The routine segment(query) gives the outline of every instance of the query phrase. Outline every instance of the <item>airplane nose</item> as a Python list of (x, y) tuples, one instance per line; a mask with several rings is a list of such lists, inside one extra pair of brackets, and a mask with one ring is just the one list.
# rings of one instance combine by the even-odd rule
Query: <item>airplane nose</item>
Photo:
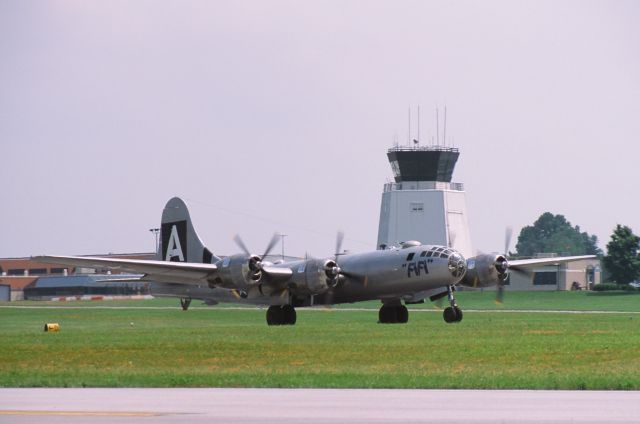
[(466, 274), (467, 268), (466, 262), (463, 256), (459, 252), (455, 251), (449, 256), (448, 267), (449, 271), (453, 276), (457, 278), (462, 278)]

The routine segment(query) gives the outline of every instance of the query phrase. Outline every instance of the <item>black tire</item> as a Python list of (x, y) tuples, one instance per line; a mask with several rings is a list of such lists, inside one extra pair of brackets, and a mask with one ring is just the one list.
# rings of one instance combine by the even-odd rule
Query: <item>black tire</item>
[(460, 308), (456, 306), (454, 309), (456, 313), (456, 321), (454, 322), (458, 322), (462, 321), (463, 317), (463, 312)]
[(448, 307), (444, 309), (443, 313), (443, 317), (445, 322), (450, 323), (457, 322), (457, 318), (458, 316), (456, 311), (451, 307)]
[(397, 322), (400, 323), (407, 323), (409, 318), (409, 315), (407, 307), (405, 305), (401, 305), (396, 308)]
[(296, 323), (297, 315), (295, 309), (292, 305), (283, 305), (282, 308), (283, 321), (282, 324), (287, 325), (293, 325)]
[(267, 311), (267, 323), (269, 326), (274, 325), (282, 325), (284, 316), (283, 309), (279, 306), (274, 306), (269, 307)]
[(378, 323), (382, 323), (381, 324), (387, 323), (387, 309), (383, 305), (379, 310), (379, 319)]
[(396, 308), (391, 306), (383, 305), (379, 311), (379, 323), (387, 324), (396, 323), (397, 321), (397, 317)]

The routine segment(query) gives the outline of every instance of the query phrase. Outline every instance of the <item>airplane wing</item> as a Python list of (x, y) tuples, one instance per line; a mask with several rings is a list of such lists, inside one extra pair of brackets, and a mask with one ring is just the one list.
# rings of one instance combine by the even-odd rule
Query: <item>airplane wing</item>
[(509, 269), (516, 269), (516, 270), (534, 267), (534, 266), (555, 265), (562, 263), (588, 259), (595, 259), (598, 257), (595, 255), (585, 255), (581, 256), (574, 256), (558, 257), (550, 258), (532, 259), (510, 260), (508, 261)]
[(38, 256), (33, 258), (40, 262), (90, 268), (104, 268), (112, 270), (136, 273), (145, 274), (144, 279), (147, 280), (165, 282), (173, 282), (187, 284), (199, 284), (216, 273), (218, 269), (215, 264), (159, 261), (155, 260), (115, 259), (96, 257), (58, 256)]

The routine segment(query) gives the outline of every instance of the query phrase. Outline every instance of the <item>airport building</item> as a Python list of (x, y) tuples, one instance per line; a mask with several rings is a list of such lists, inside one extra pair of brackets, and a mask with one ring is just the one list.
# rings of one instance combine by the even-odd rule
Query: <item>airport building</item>
[[(45, 293), (54, 295), (53, 287), (59, 287), (58, 295), (67, 295), (118, 294), (122, 293), (122, 288), (110, 287), (96, 282), (105, 279), (114, 278), (109, 275), (118, 275), (120, 273), (97, 269), (65, 267), (38, 262), (26, 256), (26, 258), (0, 258), (0, 301), (21, 300), (28, 298), (30, 293), (31, 298), (43, 297)], [(130, 254), (86, 255), (93, 256), (122, 259), (135, 259), (150, 260), (155, 258), (155, 253), (128, 253)], [(143, 291), (142, 287), (131, 285), (127, 291), (136, 292)], [(87, 276), (82, 278), (76, 278), (79, 276)]]
[(595, 284), (601, 283), (601, 273), (600, 261), (597, 259), (586, 259), (533, 268), (531, 273), (511, 273), (506, 285), (507, 290), (522, 291), (556, 291), (579, 290), (591, 290)]

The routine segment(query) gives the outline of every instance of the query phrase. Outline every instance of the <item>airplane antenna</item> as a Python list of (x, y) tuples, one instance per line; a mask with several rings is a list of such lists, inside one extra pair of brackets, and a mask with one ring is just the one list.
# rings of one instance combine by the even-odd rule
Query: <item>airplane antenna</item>
[(443, 143), (446, 147), (446, 133), (447, 115), (447, 109), (445, 104), (444, 111), (444, 124), (443, 133), (444, 131), (443, 138)]
[(408, 109), (408, 143), (410, 146), (411, 140), (411, 115), (410, 106)]
[(439, 112), (437, 106), (436, 108), (436, 130), (437, 128), (436, 137), (436, 145), (439, 145)]
[(417, 138), (419, 144), (420, 138), (420, 105), (418, 105), (417, 108)]

